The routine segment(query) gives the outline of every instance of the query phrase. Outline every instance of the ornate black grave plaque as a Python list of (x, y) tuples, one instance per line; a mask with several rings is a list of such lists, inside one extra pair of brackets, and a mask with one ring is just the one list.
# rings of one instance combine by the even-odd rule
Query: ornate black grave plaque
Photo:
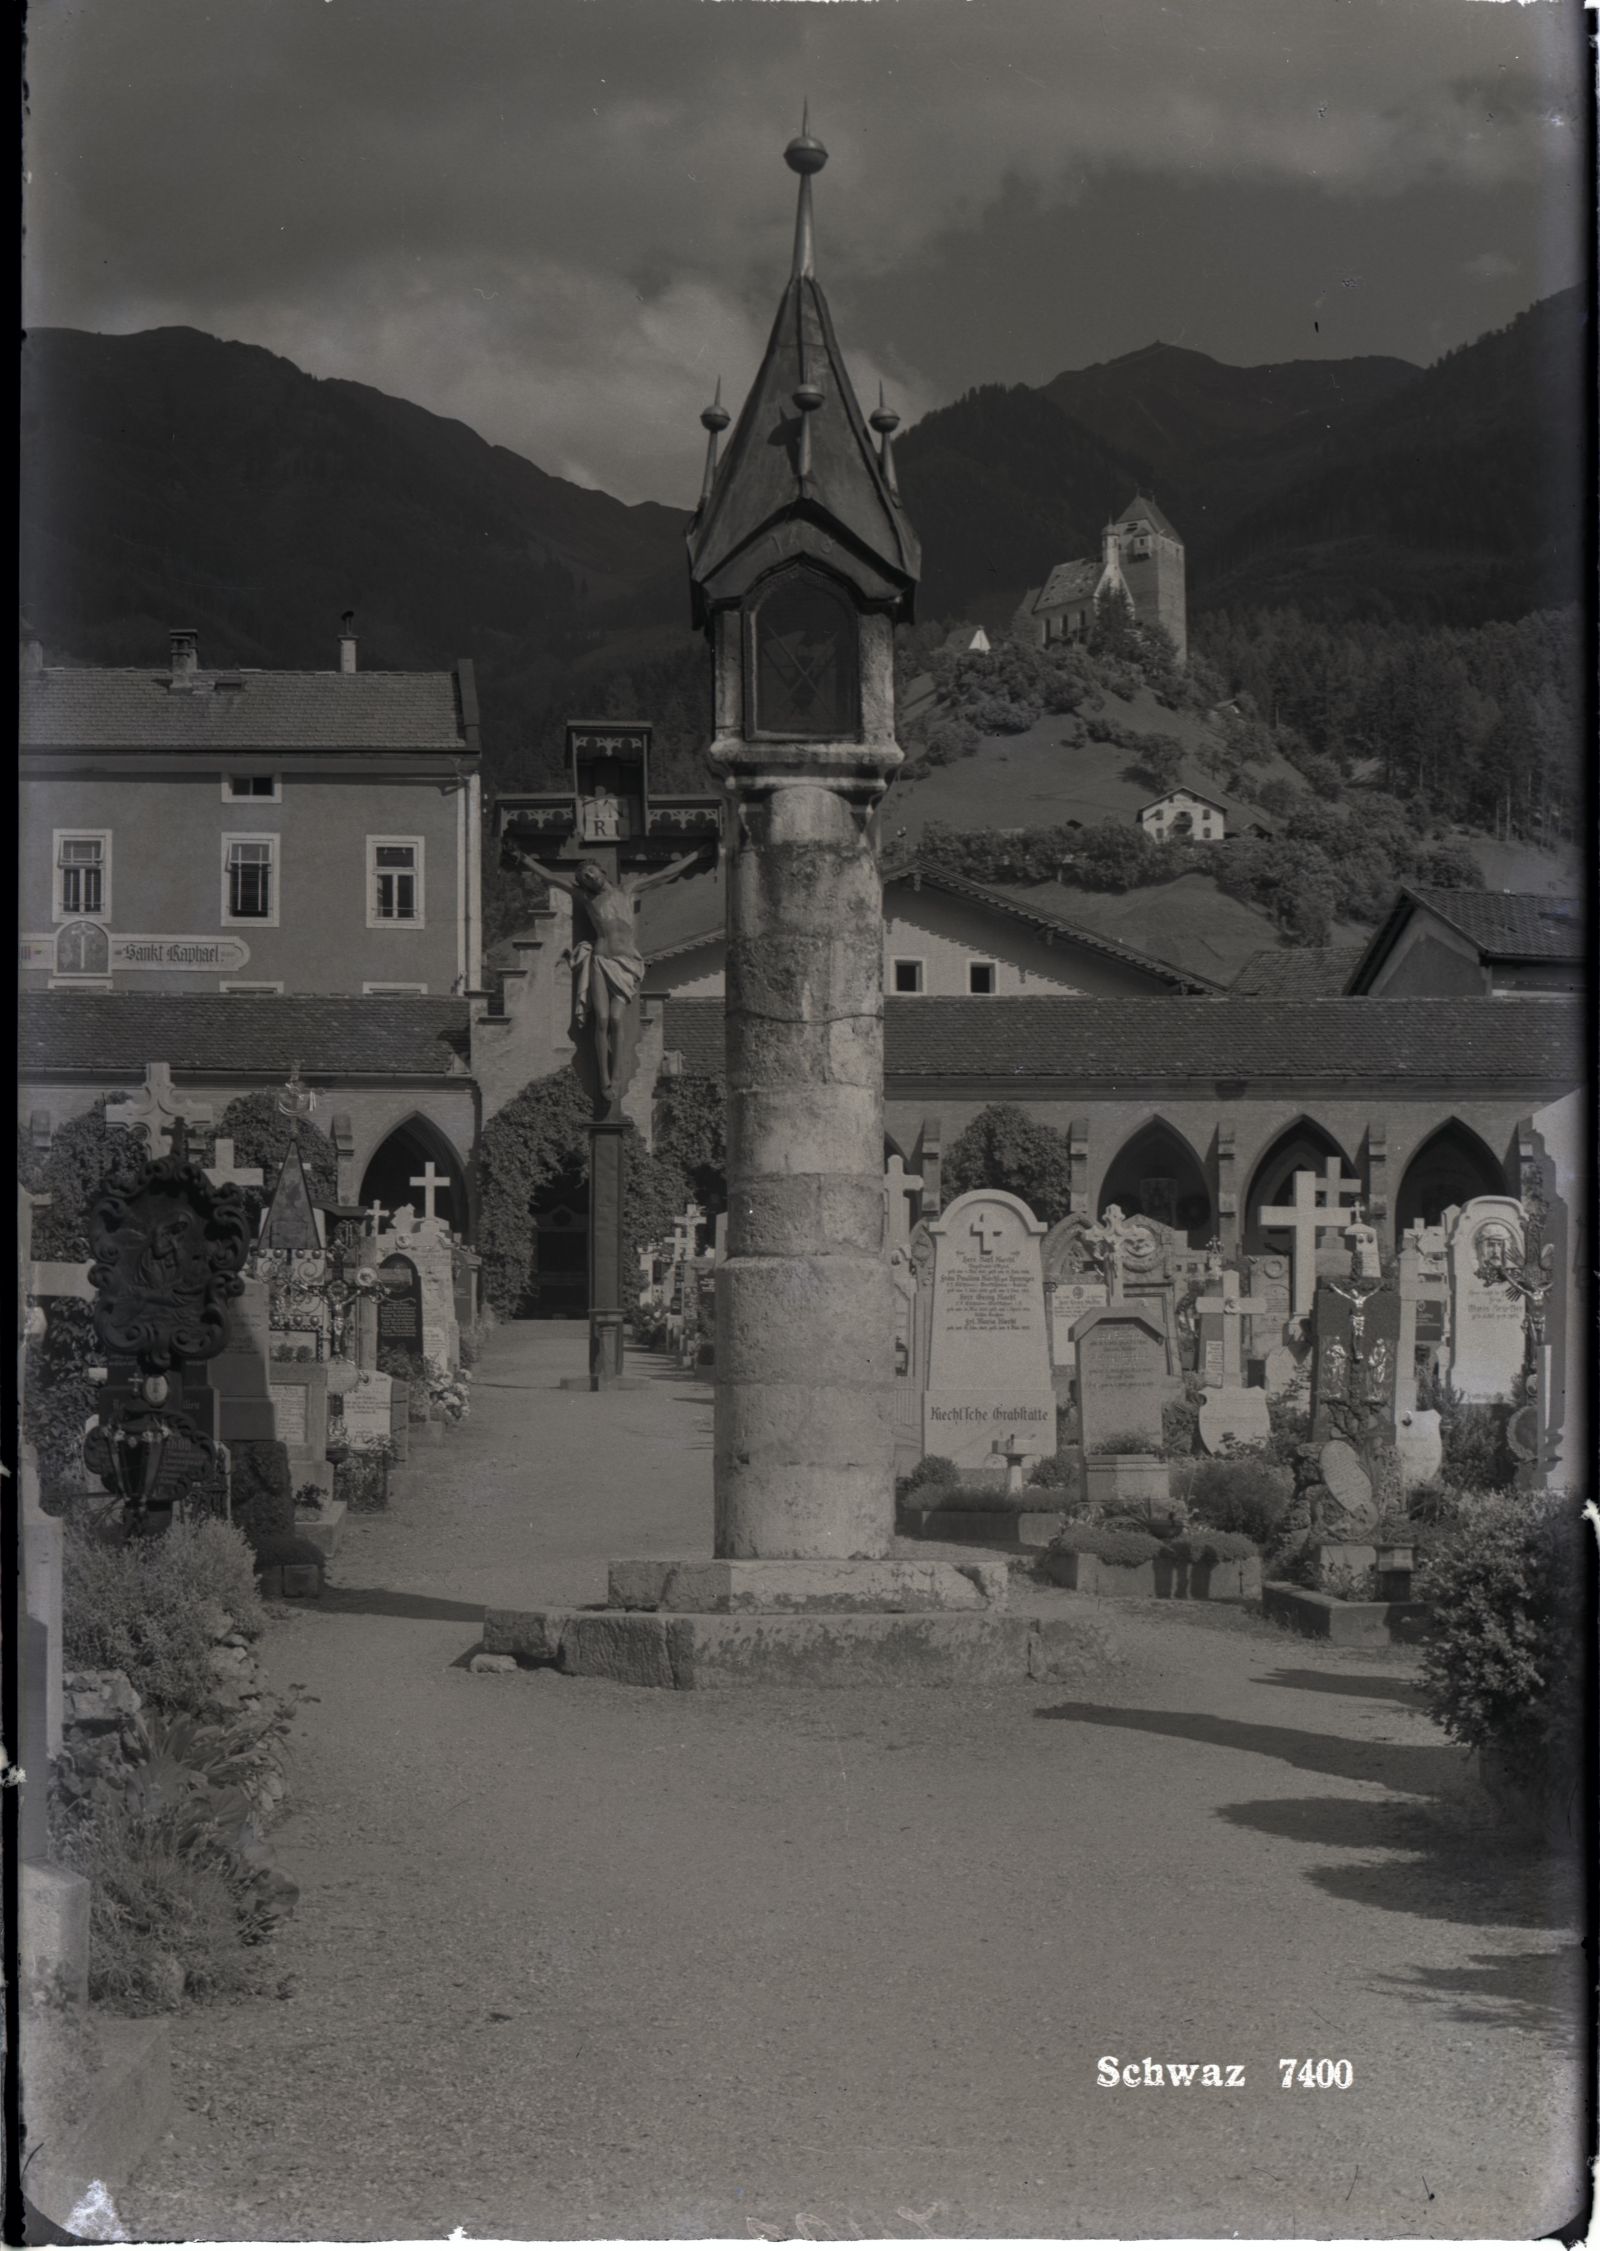
[(403, 1254), (395, 1253), (384, 1259), (378, 1272), (385, 1285), (385, 1293), (378, 1303), (378, 1336), (380, 1345), (387, 1344), (413, 1351), (420, 1350), (422, 1333), (420, 1276), (413, 1262)]

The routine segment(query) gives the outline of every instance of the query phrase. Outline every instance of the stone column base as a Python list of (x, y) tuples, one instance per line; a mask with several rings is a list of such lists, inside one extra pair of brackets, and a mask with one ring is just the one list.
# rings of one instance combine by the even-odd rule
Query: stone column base
[(644, 1687), (699, 1689), (762, 1685), (865, 1687), (981, 1685), (1072, 1680), (1115, 1653), (1114, 1636), (1088, 1615), (1046, 1616), (985, 1606), (973, 1609), (929, 1610), (724, 1609), (689, 1612), (643, 1609), (486, 1611), (484, 1652), (577, 1675)]

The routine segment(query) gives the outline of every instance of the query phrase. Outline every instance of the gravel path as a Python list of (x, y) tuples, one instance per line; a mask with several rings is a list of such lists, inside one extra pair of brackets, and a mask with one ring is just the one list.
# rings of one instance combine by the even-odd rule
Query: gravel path
[[(187, 2015), (173, 2027), (183, 2116), (123, 2210), (136, 2235), (172, 2239), (674, 2236), (1535, 2236), (1579, 2208), (1578, 1898), (1562, 1867), (1508, 1847), (1483, 1825), (1461, 1761), (1418, 1711), (1408, 1654), (1337, 1655), (1230, 1612), (1111, 1602), (1123, 1657), (1073, 1690), (657, 1693), (539, 1673), (479, 1677), (464, 1670), (485, 1602), (599, 1600), (606, 1556), (707, 1552), (711, 1392), (657, 1363), (642, 1388), (604, 1401), (553, 1387), (584, 1360), (579, 1328), (531, 1324), (499, 1330), (486, 1351), (471, 1423), (414, 1460), (396, 1507), (352, 1524), (323, 1606), (292, 1611), (270, 1636), (277, 1677), (307, 1686), (282, 1855), (304, 1885), (300, 1913), (277, 1945), (291, 1997)], [(1097, 2086), (1100, 2056), (1242, 2065), (1243, 2087)], [(1280, 2056), (1350, 2060), (1350, 2091), (1281, 2090)]]

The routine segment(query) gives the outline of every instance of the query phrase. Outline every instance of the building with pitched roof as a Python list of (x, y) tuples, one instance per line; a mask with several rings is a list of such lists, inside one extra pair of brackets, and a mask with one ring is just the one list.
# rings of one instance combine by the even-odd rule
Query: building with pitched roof
[(1587, 947), (1583, 908), (1579, 899), (1406, 885), (1356, 965), (1345, 989), (1354, 995), (1463, 994), (1529, 998), (1582, 991)]
[(1056, 566), (1043, 587), (1029, 592), (1015, 622), (1042, 646), (1084, 638), (1092, 628), (1099, 603), (1120, 590), (1138, 623), (1163, 627), (1172, 638), (1181, 662), (1187, 659), (1186, 555), (1181, 537), (1153, 498), (1137, 492), (1118, 516), (1103, 528), (1101, 559), (1075, 558)]
[(26, 664), (20, 685), (20, 760), (25, 826), (20, 898), (23, 989), (206, 994), (462, 995), (479, 981), (481, 833), (478, 714), (471, 661), (439, 673), (361, 671), (348, 617), (335, 665), (319, 672), (205, 668), (192, 632), (173, 632), (166, 665), (130, 669)]
[(322, 1123), (339, 1149), (341, 1195), (420, 1205), (418, 1175), (442, 1180), (436, 1207), (463, 1233), (471, 1228), (471, 1170), (480, 1113), (468, 1055), (470, 1000), (481, 979), (481, 825), (478, 712), (471, 661), (437, 674), (359, 670), (353, 616), (345, 616), (335, 664), (322, 671), (205, 668), (193, 632), (173, 632), (165, 666), (110, 668), (44, 665), (31, 646), (20, 681), (22, 1113), (40, 1139), (105, 1093), (138, 1085), (148, 1064), (164, 1063), (219, 1113), (234, 1096), (284, 1083), (297, 1061), (318, 1089)]

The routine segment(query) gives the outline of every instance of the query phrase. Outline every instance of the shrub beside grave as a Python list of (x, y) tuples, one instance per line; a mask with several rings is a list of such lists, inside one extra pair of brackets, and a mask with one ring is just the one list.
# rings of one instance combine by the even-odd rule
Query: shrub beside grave
[(1480, 1754), (1485, 1782), (1509, 1812), (1571, 1807), (1581, 1782), (1587, 1663), (1585, 1632), (1589, 1555), (1581, 1514), (1569, 1495), (1495, 1494), (1461, 1496), (1461, 1521), (1429, 1555), (1418, 1575), (1418, 1590), (1433, 1607), (1433, 1631), (1422, 1660), (1431, 1716), (1452, 1737)]
[(1261, 1548), (1270, 1547), (1288, 1511), (1293, 1494), (1292, 1472), (1257, 1455), (1221, 1456), (1196, 1463), (1190, 1475), (1185, 1497), (1191, 1516), (1211, 1530), (1242, 1533)]
[(238, 1530), (216, 1519), (178, 1517), (161, 1537), (132, 1539), (69, 1519), (63, 1546), (64, 1738), (52, 1771), (51, 1816), (54, 1855), (91, 1879), (90, 1983), (93, 1998), (130, 2014), (172, 2008), (182, 2001), (260, 1990), (259, 1964), (243, 1950), (259, 1945), (292, 1899), (294, 1886), (271, 1868), (260, 1827), (284, 1796), (281, 1745), (293, 1706), (268, 1689), (252, 1645), (266, 1624), (247, 1543)]

